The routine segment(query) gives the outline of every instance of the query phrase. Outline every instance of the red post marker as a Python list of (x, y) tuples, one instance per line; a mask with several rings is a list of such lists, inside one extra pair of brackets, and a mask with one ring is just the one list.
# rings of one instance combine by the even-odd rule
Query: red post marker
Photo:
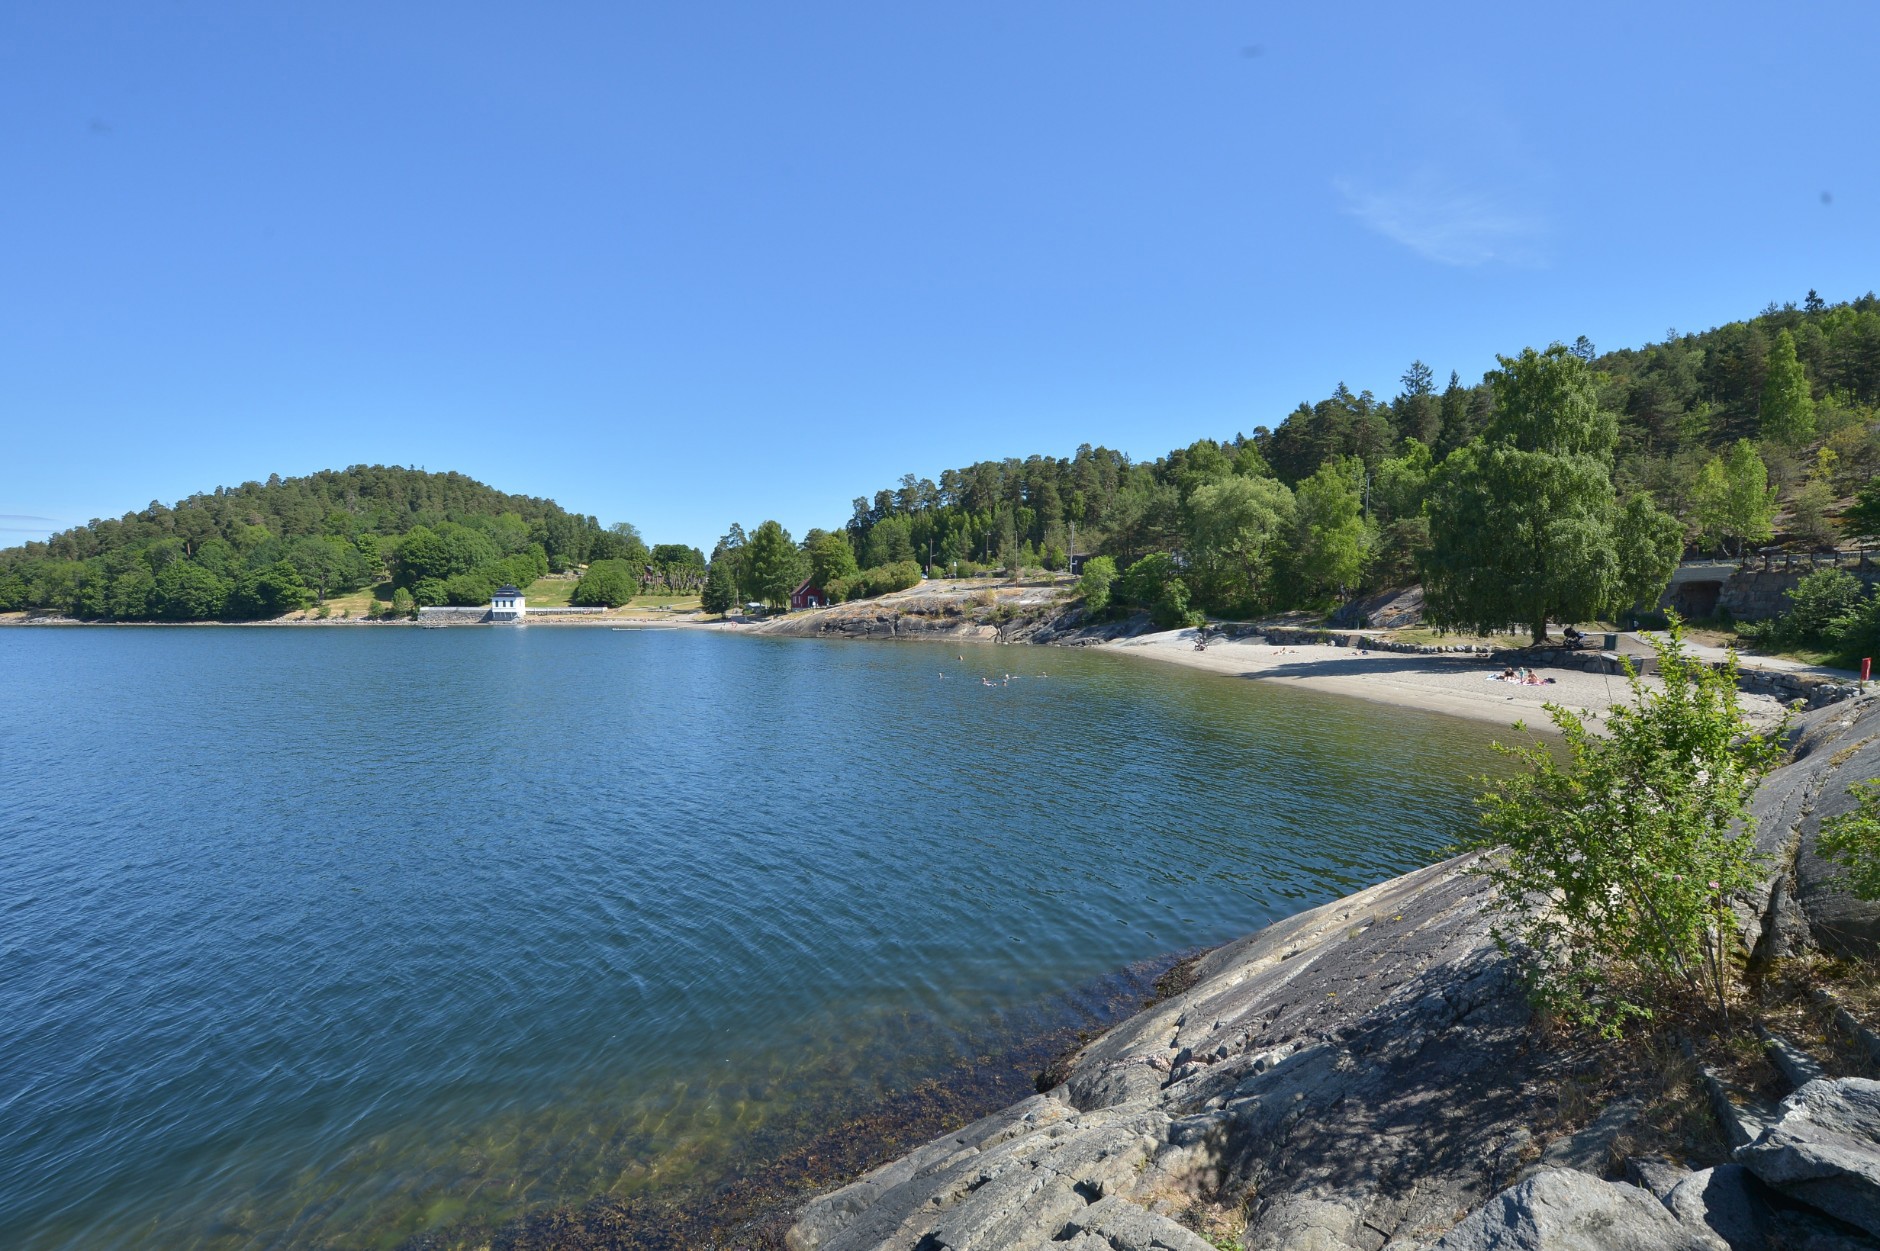
[(1861, 676), (1860, 680), (1864, 683), (1870, 680), (1872, 660), (1869, 656), (1868, 658), (1863, 658), (1861, 666)]

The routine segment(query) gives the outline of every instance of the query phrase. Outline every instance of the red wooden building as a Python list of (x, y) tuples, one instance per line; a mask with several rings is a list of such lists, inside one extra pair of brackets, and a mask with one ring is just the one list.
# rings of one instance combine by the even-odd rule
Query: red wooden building
[(824, 607), (828, 603), (823, 590), (814, 584), (812, 580), (806, 579), (790, 594), (790, 605), (793, 610)]

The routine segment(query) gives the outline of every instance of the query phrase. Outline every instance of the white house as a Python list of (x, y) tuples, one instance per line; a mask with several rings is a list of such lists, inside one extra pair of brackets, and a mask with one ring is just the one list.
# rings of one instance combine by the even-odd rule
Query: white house
[(488, 617), (492, 622), (521, 621), (527, 612), (523, 593), (514, 585), (505, 583), (494, 592)]

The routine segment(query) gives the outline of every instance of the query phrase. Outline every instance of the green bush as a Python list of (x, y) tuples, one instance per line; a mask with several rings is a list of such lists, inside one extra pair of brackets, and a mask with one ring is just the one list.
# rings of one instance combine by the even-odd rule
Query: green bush
[(1818, 847), (1820, 856), (1845, 870), (1840, 880), (1856, 897), (1865, 900), (1880, 900), (1880, 779), (1854, 783), (1847, 792), (1856, 799), (1856, 807), (1851, 811), (1823, 822)]
[(638, 572), (622, 560), (599, 560), (589, 565), (571, 593), (570, 603), (577, 606), (618, 607), (627, 603), (638, 591)]
[(1683, 651), (1682, 623), (1673, 617), (1667, 643), (1654, 642), (1662, 690), (1650, 690), (1628, 664), (1632, 701), (1609, 712), (1605, 737), (1594, 733), (1567, 707), (1546, 705), (1565, 740), (1564, 754), (1551, 743), (1501, 749), (1528, 767), (1483, 796), (1476, 848), (1489, 852), (1474, 868), (1495, 886), (1496, 939), (1522, 962), (1538, 1000), (1568, 1022), (1616, 1037), (1630, 1021), (1708, 1004), (1727, 1016), (1737, 953), (1732, 899), (1749, 889), (1757, 877), (1748, 799), (1759, 777), (1776, 761), (1783, 730), (1752, 734), (1738, 707), (1735, 658), (1717, 670)]
[(1106, 611), (1110, 603), (1112, 586), (1118, 574), (1113, 558), (1106, 556), (1096, 556), (1085, 561), (1078, 586), (1079, 593), (1084, 597), (1086, 610), (1094, 614)]
[(1114, 599), (1148, 609), (1157, 625), (1169, 629), (1200, 625), (1206, 617), (1191, 607), (1191, 590), (1181, 573), (1174, 557), (1165, 553), (1152, 553), (1134, 562), (1111, 584)]
[(1865, 596), (1865, 587), (1859, 579), (1839, 567), (1815, 571), (1803, 577), (1788, 594), (1789, 608), (1780, 620), (1783, 637), (1798, 642), (1819, 643), (1833, 640), (1837, 620), (1846, 616), (1860, 605)]

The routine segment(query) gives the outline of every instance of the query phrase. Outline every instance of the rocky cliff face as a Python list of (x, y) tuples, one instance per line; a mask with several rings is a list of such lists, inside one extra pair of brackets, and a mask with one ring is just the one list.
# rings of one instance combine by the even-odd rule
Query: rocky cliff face
[[(1542, 1147), (1536, 1077), (1552, 1059), (1534, 1042), (1523, 992), (1488, 934), (1487, 890), (1462, 858), (1426, 868), (1280, 922), (1205, 957), (1193, 988), (1136, 1016), (1082, 1049), (1061, 1085), (929, 1145), (807, 1205), (788, 1238), (792, 1251), (1133, 1251), (1207, 1251), (1211, 1244), (1174, 1218), (1199, 1200), (1245, 1209), (1247, 1251), (1407, 1251), (1411, 1248), (1687, 1248), (1875, 1245), (1840, 1211), (1823, 1212), (1744, 1169), (1644, 1171), (1657, 1188), (1602, 1179), (1607, 1154), (1564, 1139)], [(1746, 945), (1765, 961), (1824, 942), (1846, 947), (1880, 935), (1880, 909), (1836, 896), (1811, 849), (1821, 815), (1836, 811), (1848, 782), (1880, 773), (1880, 703), (1869, 701), (1814, 712), (1799, 734), (1796, 761), (1769, 777), (1757, 799), (1769, 880), (1741, 909)], [(1872, 1091), (1816, 1093), (1810, 1105), (1876, 1104)], [(1817, 1171), (1798, 1184), (1841, 1195), (1866, 1183), (1823, 1183)], [(1755, 1158), (1793, 1162), (1797, 1153), (1771, 1147)], [(1860, 1155), (1841, 1132), (1834, 1149)]]

